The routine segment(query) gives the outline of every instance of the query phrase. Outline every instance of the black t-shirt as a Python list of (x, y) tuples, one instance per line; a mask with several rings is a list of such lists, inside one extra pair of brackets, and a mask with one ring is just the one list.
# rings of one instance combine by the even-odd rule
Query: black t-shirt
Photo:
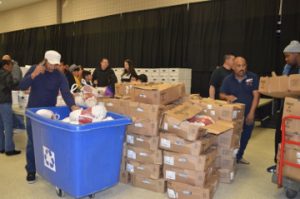
[(219, 67), (213, 71), (210, 81), (210, 85), (214, 86), (215, 88), (215, 99), (220, 99), (219, 95), (220, 89), (220, 88), (222, 85), (222, 83), (225, 78), (226, 77), (232, 73), (232, 70), (229, 70), (224, 67), (225, 66), (220, 66), (222, 67)]

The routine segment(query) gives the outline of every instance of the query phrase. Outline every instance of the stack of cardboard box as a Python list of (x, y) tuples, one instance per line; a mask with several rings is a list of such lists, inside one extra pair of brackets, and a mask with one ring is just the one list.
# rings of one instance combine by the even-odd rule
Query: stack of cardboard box
[(204, 114), (204, 110), (199, 104), (191, 101), (187, 101), (165, 112), (162, 126), (164, 132), (160, 134), (160, 148), (165, 150), (164, 153), (164, 176), (168, 183), (168, 198), (199, 198), (208, 199), (212, 198), (218, 183), (218, 176), (215, 169), (215, 161), (217, 157), (217, 136), (207, 133), (210, 128), (211, 132), (220, 133), (224, 132), (230, 129), (231, 127), (222, 123), (216, 122), (205, 127), (186, 121), (199, 113)]
[(125, 152), (121, 167), (120, 181), (126, 183), (131, 181), (132, 185), (138, 187), (161, 193), (165, 193), (166, 183), (162, 175), (162, 158), (163, 154), (161, 149), (159, 149), (159, 129), (163, 113), (169, 106), (169, 104), (181, 98), (185, 95), (183, 84), (132, 84), (116, 84), (116, 96), (123, 99), (105, 99), (103, 100), (108, 110), (126, 115), (132, 118), (133, 122), (127, 129)]
[(229, 183), (233, 182), (237, 170), (236, 167), (236, 155), (239, 149), (240, 137), (243, 130), (244, 116), (244, 108), (245, 108), (243, 104), (229, 104), (223, 101), (217, 100), (206, 99), (202, 99), (200, 103), (203, 108), (205, 113), (213, 118), (220, 124), (231, 127), (221, 134), (214, 131), (214, 128), (209, 128), (208, 132), (217, 133), (217, 143), (218, 147), (217, 148), (218, 154), (216, 159), (215, 166), (218, 169), (221, 183)]
[[(294, 119), (288, 119), (286, 122), (285, 131), (286, 129), (286, 135), (285, 139), (291, 141), (298, 142), (299, 144), (300, 140), (300, 120)], [(286, 97), (284, 105), (283, 118), (290, 115), (295, 116), (300, 116), (300, 99), (296, 98)], [(285, 144), (284, 154), (284, 158), (285, 160), (300, 166), (300, 146), (299, 146), (292, 144)], [(298, 181), (300, 181), (300, 169), (295, 167), (292, 167), (288, 165), (285, 165), (283, 169), (283, 176), (285, 176), (291, 179)]]
[(290, 96), (292, 97), (299, 96), (300, 94), (300, 74), (295, 74), (288, 76), (285, 75), (281, 76), (277, 76), (274, 72), (272, 77), (261, 77), (260, 79), (259, 88), (259, 92), (267, 96), (278, 98), (282, 98)]

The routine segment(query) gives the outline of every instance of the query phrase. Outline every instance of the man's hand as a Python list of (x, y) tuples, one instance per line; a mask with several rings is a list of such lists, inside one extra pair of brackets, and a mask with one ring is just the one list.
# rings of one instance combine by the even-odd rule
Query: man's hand
[(226, 98), (227, 102), (232, 103), (237, 100), (237, 99), (238, 98), (233, 95), (228, 95)]
[(80, 109), (80, 107), (76, 105), (73, 105), (71, 108), (72, 112), (73, 111)]
[(32, 71), (31, 78), (33, 79), (42, 73), (46, 72), (45, 71), (45, 67), (39, 64), (39, 66), (38, 64), (33, 72)]
[(247, 116), (246, 119), (246, 124), (248, 125), (252, 125), (254, 123), (255, 115), (255, 114), (250, 112)]

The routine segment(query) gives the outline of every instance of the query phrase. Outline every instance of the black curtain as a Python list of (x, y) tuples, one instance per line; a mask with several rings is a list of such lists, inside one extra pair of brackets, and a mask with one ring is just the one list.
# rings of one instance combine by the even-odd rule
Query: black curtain
[(250, 70), (259, 74), (265, 74), (274, 69), (278, 60), (277, 51), (278, 37), (276, 37), (276, 28), (279, 0), (214, 0), (211, 1), (129, 13), (70, 23), (30, 29), (0, 34), (0, 54), (9, 53), (22, 65), (38, 63), (42, 58), (45, 51), (51, 49), (61, 52), (64, 61), (69, 64), (76, 63), (88, 67), (97, 67), (101, 57), (107, 57), (110, 61), (111, 66), (122, 67), (124, 58), (131, 58), (137, 67), (185, 67), (192, 68), (192, 91), (207, 97), (208, 89), (208, 84), (211, 73), (215, 67), (222, 64), (222, 58), (224, 54), (230, 52), (247, 57)]
[(300, 40), (300, 1), (298, 0), (283, 0), (282, 9), (282, 17), (281, 32), (280, 53), (280, 57), (281, 69), (282, 71), (282, 66), (285, 64), (284, 61), (282, 52), (285, 47), (289, 44), (291, 40)]

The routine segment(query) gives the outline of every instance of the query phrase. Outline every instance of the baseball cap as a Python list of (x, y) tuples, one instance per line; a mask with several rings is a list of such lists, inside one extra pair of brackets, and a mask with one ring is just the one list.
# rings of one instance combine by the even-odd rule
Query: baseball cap
[(48, 50), (50, 51), (46, 51), (44, 58), (48, 60), (47, 61), (51, 64), (60, 64), (61, 55), (56, 51), (52, 50)]
[(80, 66), (75, 64), (73, 64), (69, 67), (69, 71), (72, 72), (78, 69), (80, 69)]

